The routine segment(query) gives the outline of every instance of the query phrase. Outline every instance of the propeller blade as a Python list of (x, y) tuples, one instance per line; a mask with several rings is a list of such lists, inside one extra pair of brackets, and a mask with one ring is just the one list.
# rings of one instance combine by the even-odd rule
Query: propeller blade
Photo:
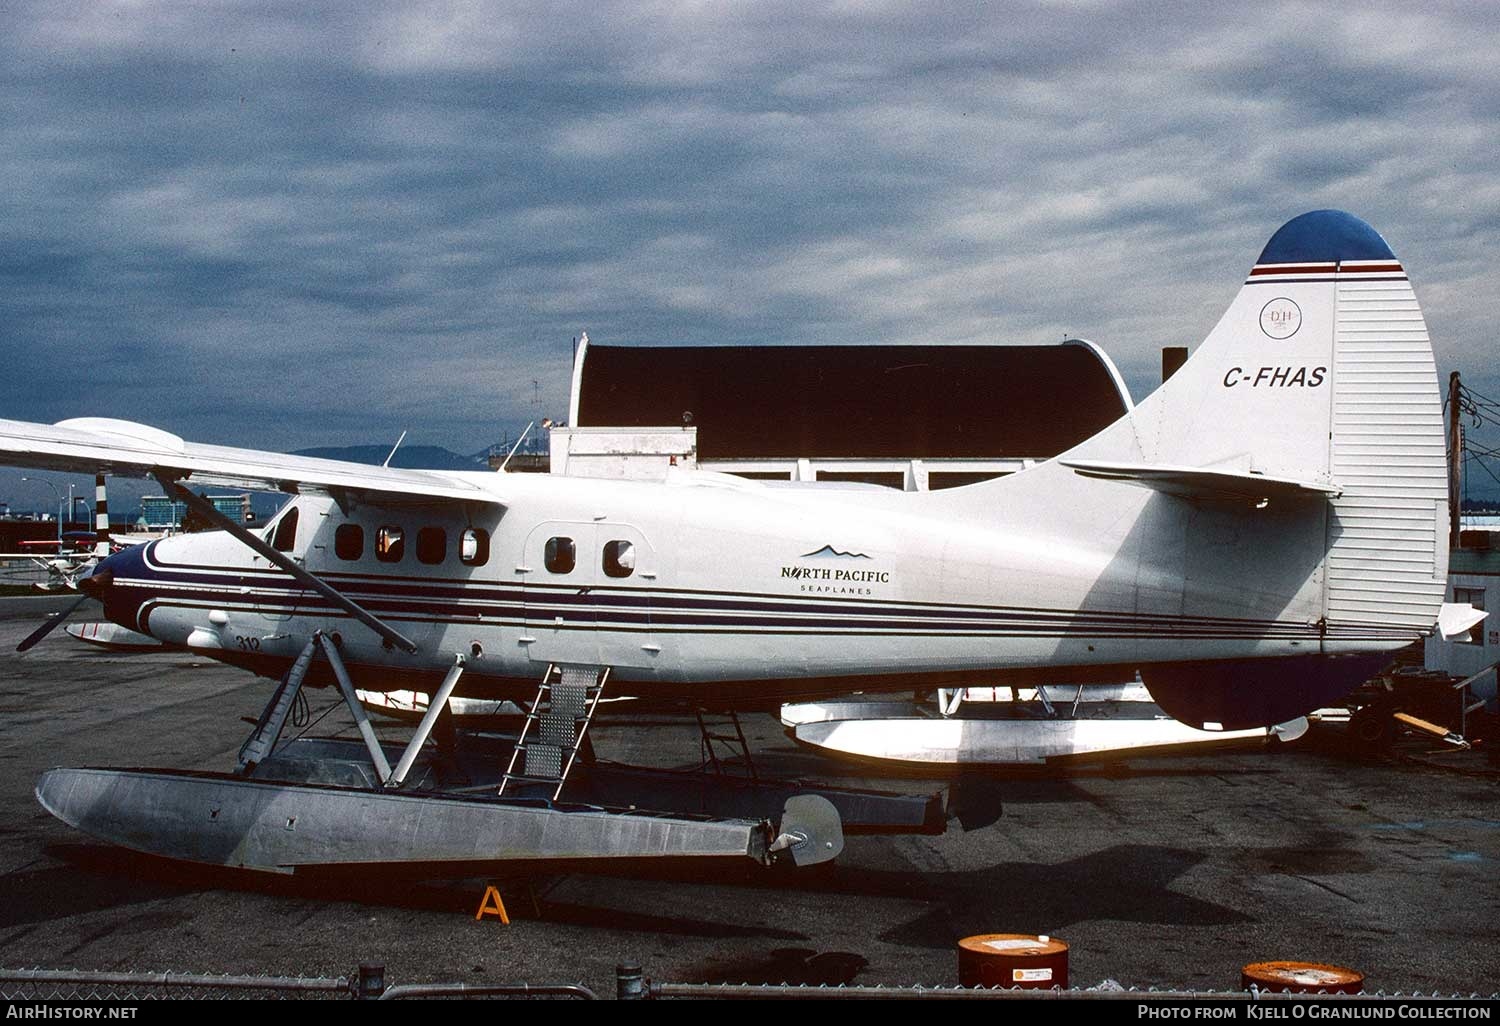
[(54, 614), (35, 631), (24, 639), (16, 648), (16, 652), (26, 652), (50, 633), (67, 618), (84, 602), (89, 600), (92, 596), (85, 594), (80, 594), (77, 599), (60, 611)]

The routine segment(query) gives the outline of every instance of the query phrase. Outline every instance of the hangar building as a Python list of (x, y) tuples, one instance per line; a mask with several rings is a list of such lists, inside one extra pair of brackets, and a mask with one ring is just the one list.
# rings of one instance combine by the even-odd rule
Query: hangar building
[(1070, 448), (1128, 412), (1133, 404), (1118, 370), (1099, 347), (1080, 338), (1043, 346), (629, 346), (590, 344), (584, 335), (575, 355), (567, 426), (551, 430), (552, 472), (599, 477), (659, 477), (673, 464), (767, 479), (869, 482), (917, 490), (952, 486), (1012, 472)]

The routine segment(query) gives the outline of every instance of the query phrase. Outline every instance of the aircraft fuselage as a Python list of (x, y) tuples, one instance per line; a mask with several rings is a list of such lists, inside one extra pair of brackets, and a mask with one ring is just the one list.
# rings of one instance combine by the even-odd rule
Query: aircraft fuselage
[[(869, 687), (1020, 679), (1045, 667), (1049, 680), (1111, 678), (1140, 665), (1189, 660), (1231, 660), (1392, 649), (1413, 640), (1410, 629), (1325, 622), (1320, 568), (1327, 528), (1327, 504), (1307, 503), (1253, 515), (1217, 511), (1126, 483), (1086, 482), (1094, 502), (1072, 512), (1065, 537), (1040, 509), (997, 510), (982, 524), (961, 493), (784, 489), (701, 474), (665, 485), (520, 475), (473, 475), (506, 492), (504, 511), (452, 504), (339, 505), (327, 497), (301, 496), (265, 532), (303, 565), (417, 642), (416, 655), (402, 653), (222, 531), (174, 537), (114, 556), (105, 612), (124, 626), (269, 674), (281, 673), (315, 630), (334, 634), (362, 687), (404, 687), (441, 674), (463, 653), (471, 677), (533, 683), (550, 662), (608, 666), (632, 694), (683, 693), (716, 698), (725, 684), (770, 696), (825, 691), (833, 680)], [(1063, 467), (1043, 466), (1025, 473), (1067, 475), (1074, 490), (1082, 483)]]

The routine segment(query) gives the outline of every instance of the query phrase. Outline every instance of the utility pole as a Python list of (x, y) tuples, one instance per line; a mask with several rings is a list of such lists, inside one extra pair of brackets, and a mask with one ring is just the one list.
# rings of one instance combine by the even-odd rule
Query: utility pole
[[(532, 379), (533, 388), (532, 409), (532, 423), (538, 423), (541, 419), (542, 402), (540, 396), (540, 385), (538, 379)], [(532, 441), (531, 451), (534, 456), (540, 453), (540, 444), (541, 434), (539, 431)]]
[(1460, 375), (1458, 371), (1450, 373), (1448, 401), (1449, 413), (1448, 438), (1448, 480), (1450, 523), (1449, 547), (1456, 550), (1460, 544), (1462, 485), (1463, 434), (1460, 407)]

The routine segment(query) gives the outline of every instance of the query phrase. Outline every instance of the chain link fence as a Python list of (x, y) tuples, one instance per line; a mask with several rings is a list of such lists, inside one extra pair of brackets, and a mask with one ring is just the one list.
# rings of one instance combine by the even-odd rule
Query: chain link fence
[(461, 999), (485, 997), (596, 999), (592, 990), (577, 984), (557, 984), (443, 982), (388, 985), (383, 965), (365, 964), (348, 977), (304, 977), (253, 975), (246, 976), (147, 972), (106, 972), (75, 970), (0, 969), (0, 1000), (17, 1002), (32, 1001), (80, 1002), (136, 1002), (158, 1000), (223, 1000), (264, 999), (268, 1000), (349, 999), (386, 1000), (413, 999)]
[[(371, 963), (346, 977), (245, 976), (150, 972), (115, 972), (0, 969), (0, 1001), (85, 1002), (140, 1002), (158, 1000), (458, 999), (497, 998), (597, 1000), (598, 994), (582, 984), (437, 982), (388, 984), (384, 966)], [(1496, 1003), (1500, 993), (1410, 993), (1377, 991), (1358, 994), (1290, 994), (1256, 990), (1190, 991), (1127, 988), (1113, 982), (1091, 988), (1036, 990), (951, 986), (896, 986), (672, 983), (650, 980), (637, 965), (618, 966), (615, 997), (623, 1000), (718, 999), (838, 999), (1056, 1001), (1136, 1001), (1238, 1003), (1317, 1000), (1347, 1004), (1396, 1001), (1406, 1004)]]

